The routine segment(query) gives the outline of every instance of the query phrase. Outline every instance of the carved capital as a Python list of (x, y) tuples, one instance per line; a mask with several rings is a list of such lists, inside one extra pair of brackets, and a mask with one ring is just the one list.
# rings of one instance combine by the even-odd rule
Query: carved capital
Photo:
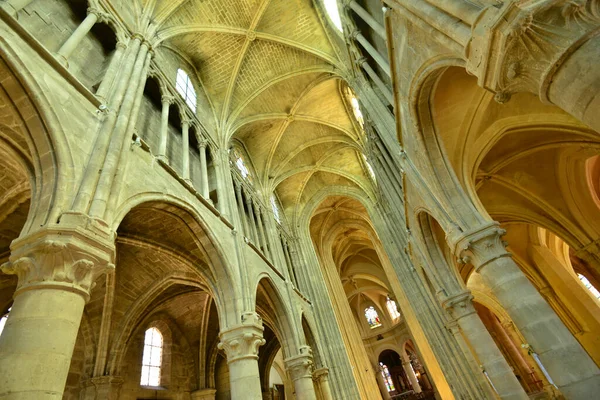
[(258, 348), (266, 343), (263, 337), (264, 328), (261, 317), (255, 313), (246, 313), (242, 315), (242, 324), (236, 326), (220, 332), (220, 341), (218, 348), (224, 350), (227, 357), (228, 363), (234, 362), (243, 359), (258, 359)]
[(319, 382), (323, 382), (328, 381), (329, 377), (329, 368), (325, 367), (317, 369), (316, 368), (313, 372), (312, 377), (313, 375), (313, 380)]
[(169, 104), (167, 105), (173, 104), (175, 100), (174, 96), (168, 95), (162, 95), (161, 98), (162, 103), (165, 104)]
[(299, 350), (300, 350), (300, 354), (289, 358), (285, 360), (286, 369), (290, 374), (293, 381), (300, 379), (308, 378), (311, 379), (313, 375), (313, 362), (312, 351), (309, 346), (301, 346)]
[(3, 264), (0, 268), (4, 273), (18, 276), (17, 294), (23, 291), (39, 288), (50, 288), (75, 292), (82, 295), (87, 301), (94, 281), (100, 275), (115, 268), (112, 262), (113, 250), (108, 244), (98, 242), (86, 236), (66, 231), (62, 232), (41, 232), (25, 238), (19, 239), (11, 245), (12, 250), (10, 260)]
[(500, 10), (489, 6), (472, 28), (473, 35), (467, 51), (467, 71), (479, 77), (479, 85), (501, 94), (496, 99), (500, 102), (508, 101), (511, 94), (521, 92), (537, 93), (543, 101), (547, 101), (547, 91), (555, 73), (566, 59), (586, 41), (600, 32), (600, 0), (575, 0), (567, 1), (545, 0), (523, 0), (510, 2)]
[(506, 234), (505, 230), (500, 228), (498, 222), (493, 222), (466, 233), (459, 237), (454, 239), (454, 253), (457, 258), (459, 263), (470, 263), (474, 266), (476, 271), (478, 271), (494, 260), (504, 257), (510, 257), (511, 255), (505, 248), (506, 243), (502, 240), (502, 236)]
[(469, 290), (450, 297), (443, 301), (442, 304), (443, 308), (457, 321), (462, 318), (466, 316), (470, 315), (476, 312), (472, 304), (473, 296)]

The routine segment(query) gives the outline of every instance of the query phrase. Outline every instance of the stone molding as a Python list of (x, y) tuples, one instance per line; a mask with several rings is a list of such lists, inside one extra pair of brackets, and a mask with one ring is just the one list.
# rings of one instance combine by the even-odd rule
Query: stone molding
[(470, 291), (467, 290), (456, 295), (450, 297), (446, 299), (442, 302), (442, 307), (457, 321), (469, 315), (476, 313), (476, 312), (472, 304), (473, 296)]
[(220, 336), (220, 342), (217, 348), (225, 351), (228, 363), (244, 359), (258, 359), (258, 348), (266, 343), (263, 334), (264, 329), (261, 317), (257, 314), (252, 312), (242, 314), (242, 324), (221, 331)]
[(547, 92), (553, 77), (564, 61), (585, 42), (600, 32), (600, 0), (555, 1), (526, 0), (518, 2), (506, 2), (506, 6), (500, 10), (490, 7), (480, 16), (473, 27), (473, 35), (467, 50), (467, 71), (479, 77), (479, 85), (496, 93), (495, 99), (501, 103), (508, 101), (513, 93), (528, 92), (539, 94), (541, 100), (549, 103)]
[(300, 379), (307, 378), (312, 379), (313, 375), (313, 362), (312, 351), (309, 346), (301, 346), (299, 349), (299, 354), (295, 356), (288, 358), (284, 360), (287, 370), (290, 374), (293, 381)]
[(500, 228), (498, 222), (492, 222), (464, 234), (456, 238), (449, 238), (450, 247), (454, 249), (454, 253), (460, 264), (471, 263), (474, 267), (476, 272), (494, 260), (505, 257), (511, 257), (510, 253), (506, 251), (506, 242), (502, 241), (502, 236), (506, 234), (505, 230)]
[(78, 293), (88, 300), (90, 291), (96, 278), (103, 273), (115, 268), (112, 262), (114, 257), (114, 244), (98, 240), (78, 230), (60, 230), (46, 229), (27, 237), (15, 240), (11, 246), (12, 251), (9, 261), (3, 264), (0, 268), (4, 273), (18, 276), (18, 284), (15, 295), (27, 290), (32, 290), (38, 288), (50, 288)]

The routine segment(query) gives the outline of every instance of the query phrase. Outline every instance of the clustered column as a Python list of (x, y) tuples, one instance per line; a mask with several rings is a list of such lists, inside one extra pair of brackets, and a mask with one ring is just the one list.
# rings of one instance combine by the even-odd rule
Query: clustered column
[(501, 238), (506, 232), (498, 227), (498, 223), (490, 223), (466, 234), (454, 241), (455, 254), (464, 262), (470, 262), (481, 275), (488, 286), (532, 347), (539, 356), (544, 366), (565, 397), (571, 399), (587, 399), (594, 398), (600, 385), (600, 371), (597, 366), (542, 297), (515, 263), (505, 248)]
[(220, 336), (220, 341), (218, 348), (225, 351), (229, 368), (231, 397), (233, 399), (262, 400), (258, 361), (258, 348), (265, 343), (263, 336), (264, 328), (260, 316), (255, 313), (243, 313), (241, 324), (221, 331)]
[(305, 400), (317, 400), (312, 377), (312, 367), (313, 363), (311, 350), (309, 346), (301, 346), (299, 349), (299, 354), (285, 360), (286, 369), (290, 373), (294, 386), (297, 398)]
[(10, 316), (0, 337), (0, 399), (25, 399), (30, 400), (61, 399), (64, 389), (85, 303), (89, 300), (90, 289), (97, 274), (115, 266), (111, 262), (113, 251), (110, 241), (104, 243), (94, 242), (83, 236), (61, 232), (49, 232), (44, 235), (23, 238), (13, 243), (10, 261), (0, 267), (4, 273), (18, 275), (18, 281)]

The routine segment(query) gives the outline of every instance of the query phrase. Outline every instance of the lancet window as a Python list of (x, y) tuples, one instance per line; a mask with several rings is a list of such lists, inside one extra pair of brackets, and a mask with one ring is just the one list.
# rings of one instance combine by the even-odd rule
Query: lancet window
[(160, 386), (163, 346), (163, 337), (159, 330), (153, 327), (146, 330), (145, 335), (144, 347), (142, 364), (141, 383), (142, 386), (147, 386), (156, 387)]
[(177, 73), (176, 84), (176, 90), (182, 97), (186, 103), (192, 111), (196, 112), (197, 102), (197, 96), (192, 82), (190, 78), (186, 72), (181, 69), (179, 69)]
[(271, 204), (274, 215), (275, 218), (278, 223), (281, 223), (281, 220), (279, 210), (275, 196), (276, 195), (272, 195), (270, 199)]

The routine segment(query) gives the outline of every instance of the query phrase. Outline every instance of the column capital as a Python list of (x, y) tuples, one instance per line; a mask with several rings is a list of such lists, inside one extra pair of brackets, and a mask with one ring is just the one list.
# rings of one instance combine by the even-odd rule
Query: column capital
[(97, 240), (81, 230), (63, 230), (46, 229), (16, 240), (11, 244), (11, 255), (9, 261), (3, 264), (0, 268), (4, 273), (18, 275), (17, 293), (38, 288), (50, 288), (75, 292), (83, 296), (87, 301), (94, 281), (98, 276), (107, 271), (115, 268), (113, 263), (114, 255), (114, 244)]
[(507, 252), (505, 246), (508, 244), (501, 239), (506, 234), (505, 230), (499, 227), (499, 223), (494, 221), (490, 223), (476, 228), (463, 234), (448, 238), (448, 243), (454, 251), (454, 255), (458, 258), (458, 263), (470, 263), (474, 266), (476, 271), (478, 271), (489, 263), (499, 258), (507, 257), (511, 257), (511, 253)]
[(501, 103), (509, 100), (511, 95), (520, 92), (538, 93), (541, 100), (549, 103), (547, 92), (554, 75), (560, 67), (583, 43), (596, 34), (600, 28), (600, 16), (594, 10), (593, 0), (554, 1), (524, 0), (511, 2), (500, 9), (489, 7), (480, 15), (472, 28), (473, 35), (467, 50), (467, 70), (479, 78), (479, 85), (496, 93), (496, 100)]
[(321, 368), (319, 368), (314, 370), (312, 376), (313, 376), (313, 380), (318, 381), (323, 381), (328, 380), (329, 374), (329, 368), (325, 367)]
[(266, 343), (263, 334), (264, 328), (262, 322), (262, 318), (257, 314), (252, 312), (242, 314), (242, 324), (221, 331), (220, 336), (220, 341), (218, 348), (224, 350), (227, 356), (228, 363), (243, 359), (258, 359), (258, 348)]
[(469, 290), (460, 293), (449, 297), (442, 302), (442, 307), (457, 321), (465, 316), (470, 315), (476, 312), (472, 304), (473, 296)]
[(163, 104), (167, 104), (169, 105), (174, 103), (175, 99), (175, 97), (171, 95), (162, 95), (161, 98), (161, 100)]
[(87, 8), (87, 13), (88, 15), (92, 14), (96, 16), (99, 23), (100, 22), (106, 22), (110, 20), (110, 15), (107, 13), (103, 12), (100, 8), (92, 6)]
[(312, 370), (313, 362), (312, 351), (309, 346), (301, 346), (299, 349), (299, 354), (284, 360), (287, 369), (291, 376), (293, 381), (304, 378), (312, 378), (313, 375)]

